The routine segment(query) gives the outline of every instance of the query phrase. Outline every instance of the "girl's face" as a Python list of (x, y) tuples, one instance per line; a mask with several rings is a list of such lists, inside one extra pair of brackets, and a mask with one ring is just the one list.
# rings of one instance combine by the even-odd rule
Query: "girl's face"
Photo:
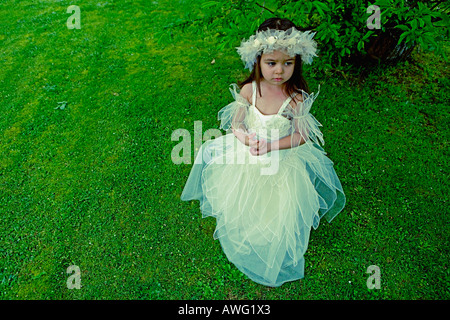
[(281, 85), (290, 79), (293, 74), (294, 70), (295, 62), (295, 57), (291, 57), (287, 55), (281, 51), (275, 51), (269, 54), (263, 53), (261, 57), (261, 73), (265, 81), (271, 84), (276, 85)]

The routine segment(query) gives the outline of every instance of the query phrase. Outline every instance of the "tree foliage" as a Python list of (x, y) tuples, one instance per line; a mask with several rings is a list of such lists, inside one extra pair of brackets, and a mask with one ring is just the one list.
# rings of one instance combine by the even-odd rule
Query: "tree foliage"
[[(397, 61), (409, 55), (413, 48), (417, 46), (425, 50), (433, 50), (447, 61), (444, 44), (449, 38), (449, 17), (450, 5), (447, 1), (379, 0), (372, 2), (365, 0), (350, 0), (346, 1), (330, 0), (313, 1), (309, 0), (222, 0), (203, 2), (197, 12), (192, 12), (167, 27), (165, 31), (177, 28), (190, 28), (197, 31), (203, 30), (206, 36), (217, 38), (220, 50), (233, 48), (239, 45), (241, 40), (250, 36), (265, 19), (276, 16), (290, 19), (302, 30), (311, 30), (316, 32), (322, 67), (338, 68), (346, 64), (364, 63), (370, 60), (379, 61)], [(372, 5), (377, 6), (380, 12), (379, 29), (369, 27), (368, 20), (372, 14), (367, 9)]]

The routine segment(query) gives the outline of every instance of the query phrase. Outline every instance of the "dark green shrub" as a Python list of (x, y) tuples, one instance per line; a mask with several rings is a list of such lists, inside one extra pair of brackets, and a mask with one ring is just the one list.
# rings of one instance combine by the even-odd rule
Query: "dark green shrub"
[[(219, 39), (219, 50), (234, 48), (240, 44), (241, 39), (249, 37), (265, 19), (276, 16), (290, 19), (303, 30), (312, 30), (317, 32), (315, 39), (319, 42), (320, 68), (340, 68), (346, 65), (363, 64), (372, 61), (395, 62), (408, 57), (414, 47), (418, 46), (425, 50), (432, 50), (441, 55), (447, 60), (442, 44), (449, 39), (449, 21), (448, 14), (450, 6), (446, 1), (379, 0), (372, 2), (365, 0), (355, 0), (343, 1), (331, 0), (311, 1), (303, 0), (297, 1), (293, 0), (223, 1), (208, 1), (202, 4), (202, 12), (192, 12), (176, 23), (166, 27), (165, 32), (178, 28), (193, 28), (204, 33), (206, 37)], [(380, 12), (379, 29), (369, 29), (368, 20), (374, 13), (367, 10), (372, 5), (378, 6)]]

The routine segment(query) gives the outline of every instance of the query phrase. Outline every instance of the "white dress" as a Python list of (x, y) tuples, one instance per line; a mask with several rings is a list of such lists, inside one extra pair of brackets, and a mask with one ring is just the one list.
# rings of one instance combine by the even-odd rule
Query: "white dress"
[(298, 131), (307, 141), (301, 146), (272, 152), (259, 156), (253, 156), (249, 151), (249, 147), (243, 144), (231, 133), (204, 143), (199, 151), (181, 196), (181, 200), (199, 200), (203, 217), (211, 216), (216, 218), (216, 228), (213, 237), (219, 240), (228, 259), (242, 272), (255, 282), (268, 286), (279, 286), (285, 282), (304, 278), (304, 255), (308, 245), (311, 227), (317, 228), (323, 216), (330, 222), (345, 206), (345, 195), (332, 163), (318, 144), (319, 140), (323, 143), (322, 135), (319, 129), (320, 123), (308, 112), (318, 94), (302, 93), (303, 101), (298, 103), (294, 109), (290, 104), (292, 97), (288, 98), (275, 115), (264, 115), (255, 107), (256, 86), (253, 82), (253, 103), (251, 104), (237, 92), (235, 84), (231, 90), (235, 100), (218, 112), (222, 130), (228, 130), (232, 128), (249, 132), (257, 132), (257, 136), (272, 142)]

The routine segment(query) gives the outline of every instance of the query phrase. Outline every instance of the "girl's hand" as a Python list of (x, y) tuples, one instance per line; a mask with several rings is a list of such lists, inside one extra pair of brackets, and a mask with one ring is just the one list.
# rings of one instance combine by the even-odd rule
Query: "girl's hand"
[(256, 137), (256, 133), (252, 133), (247, 136), (248, 140), (248, 146), (252, 148), (253, 147), (257, 147), (258, 143), (258, 141)]
[(257, 140), (256, 144), (255, 144), (252, 146), (250, 146), (250, 153), (255, 156), (260, 155), (266, 154), (266, 153), (270, 152), (270, 144), (268, 144), (266, 140), (262, 139), (261, 140)]
[(237, 139), (242, 143), (245, 145), (250, 146), (252, 146), (257, 143), (256, 138), (256, 133), (254, 133), (248, 134), (247, 132), (240, 129), (234, 129), (233, 127), (232, 131)]

